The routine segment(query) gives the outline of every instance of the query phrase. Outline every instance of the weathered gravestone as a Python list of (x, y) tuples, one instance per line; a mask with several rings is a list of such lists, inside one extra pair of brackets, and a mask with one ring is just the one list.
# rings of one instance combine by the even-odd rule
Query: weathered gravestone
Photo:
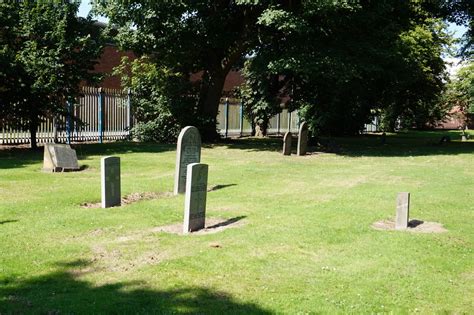
[(297, 151), (297, 155), (300, 156), (306, 155), (307, 150), (308, 136), (308, 130), (307, 123), (303, 122), (300, 126), (299, 130), (298, 139)]
[(292, 133), (290, 132), (286, 132), (283, 139), (283, 155), (291, 155), (292, 137)]
[(101, 159), (101, 175), (102, 203), (101, 201), (102, 208), (106, 208), (121, 205), (121, 190), (120, 167), (120, 157), (115, 157), (109, 156)]
[(396, 218), (395, 223), (395, 229), (408, 229), (409, 215), (410, 193), (406, 192), (400, 192), (397, 196)]
[(199, 163), (201, 155), (201, 138), (199, 132), (197, 128), (192, 126), (188, 126), (181, 130), (178, 139), (177, 147), (176, 166), (175, 175), (174, 190), (174, 194), (184, 193), (186, 188), (187, 165), (194, 163)]
[(44, 149), (44, 153), (43, 170), (50, 172), (73, 171), (80, 169), (78, 163), (76, 151), (66, 144), (45, 144)]
[(184, 234), (204, 228), (205, 226), (206, 199), (207, 193), (208, 165), (199, 163), (192, 163), (187, 166), (187, 175), (185, 199), (185, 206), (184, 217), (183, 232)]

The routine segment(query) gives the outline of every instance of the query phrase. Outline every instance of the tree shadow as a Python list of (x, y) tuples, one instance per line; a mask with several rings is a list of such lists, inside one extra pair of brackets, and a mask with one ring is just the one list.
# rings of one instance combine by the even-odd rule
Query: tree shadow
[(76, 150), (77, 155), (79, 159), (84, 159), (92, 155), (104, 155), (102, 156), (130, 153), (160, 153), (172, 151), (176, 150), (176, 144), (143, 143), (143, 142), (116, 141), (102, 144), (98, 143), (78, 144), (73, 144), (71, 147)]
[[(460, 142), (461, 137), (459, 131), (450, 131), (437, 130), (433, 131), (410, 131), (387, 134), (383, 136), (380, 134), (367, 134), (355, 136), (337, 137), (320, 137), (317, 139), (310, 139), (308, 149), (308, 155), (316, 155), (320, 153), (332, 153), (337, 155), (353, 157), (392, 157), (465, 154), (474, 153), (474, 142)], [(233, 150), (243, 150), (251, 152), (267, 151), (272, 152), (281, 152), (282, 148), (283, 142), (281, 137), (273, 137), (269, 138), (247, 138), (227, 139), (218, 143), (203, 145), (207, 148), (222, 147)], [(297, 138), (292, 140), (292, 153), (294, 153), (296, 148)], [(452, 141), (445, 141), (449, 137)]]
[[(310, 141), (308, 152), (314, 154), (326, 152), (344, 156), (357, 157), (392, 157), (465, 154), (474, 153), (474, 141), (460, 142), (460, 131), (430, 131), (418, 132), (408, 131), (384, 136), (372, 134), (349, 137), (321, 137), (318, 143)], [(162, 153), (176, 150), (176, 144), (141, 143), (126, 141), (119, 141), (102, 144), (96, 143), (87, 143), (73, 144), (71, 148), (75, 149), (79, 160), (83, 160), (95, 155), (116, 155), (130, 153)], [(204, 142), (203, 148), (223, 147), (232, 150), (242, 150), (252, 152), (266, 151), (271, 152), (281, 152), (283, 143), (282, 137), (256, 138), (223, 139), (219, 142), (210, 144)], [(43, 158), (43, 147), (38, 150), (32, 150), (26, 147), (10, 148), (0, 148), (0, 169), (17, 168), (41, 162)], [(292, 147), (294, 152), (297, 140), (294, 138)], [(451, 141), (442, 141), (443, 137), (450, 137)]]
[[(470, 142), (450, 141), (451, 142), (442, 141), (443, 137), (447, 137), (446, 132), (440, 131), (426, 131), (422, 133), (405, 132), (401, 133), (386, 135), (384, 142), (380, 135), (365, 135), (357, 137), (338, 138), (337, 140), (342, 149), (338, 154), (340, 155), (354, 157), (395, 157), (418, 156), (441, 155), (448, 155), (469, 154), (474, 153), (474, 142)], [(451, 132), (451, 137), (455, 138), (455, 133)]]
[(40, 163), (43, 159), (43, 150), (33, 150), (27, 147), (21, 146), (23, 147), (10, 147), (4, 148), (0, 147), (0, 169), (21, 168), (33, 164)]
[(242, 150), (254, 152), (265, 151), (277, 152), (282, 150), (283, 143), (282, 141), (282, 137), (262, 138), (255, 138), (250, 137), (246, 138), (224, 139), (217, 143), (203, 144), (203, 147), (207, 148), (224, 147), (228, 149)]
[[(124, 141), (118, 141), (101, 144), (99, 143), (84, 143), (72, 144), (71, 147), (76, 150), (76, 153), (79, 161), (86, 159), (90, 156), (99, 155), (105, 156), (129, 153), (161, 153), (176, 150), (176, 144), (141, 143)], [(16, 147), (11, 146), (5, 147), (0, 147), (0, 169), (19, 168), (32, 164), (42, 163), (44, 149), (43, 145), (34, 150), (23, 145)], [(83, 165), (80, 170), (87, 169), (87, 165)]]
[(271, 314), (271, 312), (251, 303), (240, 302), (225, 293), (214, 291), (208, 288), (188, 286), (169, 290), (155, 290), (148, 288), (141, 282), (122, 282), (98, 286), (81, 279), (81, 276), (88, 272), (90, 265), (88, 261), (79, 260), (58, 265), (58, 270), (49, 274), (25, 280), (8, 279), (0, 280), (0, 313), (37, 313), (48, 314), (71, 313), (83, 314), (94, 313), (102, 313), (113, 314), (117, 313), (130, 314), (142, 313), (177, 314), (231, 313), (254, 314)]

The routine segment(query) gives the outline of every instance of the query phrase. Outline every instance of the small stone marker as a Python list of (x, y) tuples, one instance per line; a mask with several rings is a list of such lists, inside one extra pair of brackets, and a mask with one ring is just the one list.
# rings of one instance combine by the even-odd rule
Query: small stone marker
[(451, 137), (449, 136), (445, 136), (441, 137), (441, 138), (439, 142), (439, 144), (442, 144), (451, 142)]
[(201, 138), (199, 132), (197, 128), (192, 126), (188, 126), (181, 130), (178, 140), (177, 146), (176, 167), (175, 173), (174, 192), (175, 195), (185, 192), (186, 187), (187, 165), (193, 163), (199, 163), (201, 155)]
[(283, 139), (283, 155), (291, 155), (292, 137), (292, 133), (290, 132), (286, 132)]
[(399, 192), (397, 198), (396, 218), (395, 223), (395, 229), (407, 229), (408, 227), (409, 215), (410, 193), (408, 192)]
[(43, 170), (50, 172), (71, 171), (80, 170), (77, 158), (76, 151), (66, 144), (45, 144), (44, 151)]
[(308, 136), (308, 130), (307, 123), (303, 122), (300, 127), (299, 129), (298, 140), (297, 151), (297, 155), (300, 156), (306, 155), (307, 150)]
[(120, 168), (120, 158), (118, 157), (109, 156), (101, 159), (101, 180), (102, 200), (101, 204), (102, 208), (106, 208), (121, 205), (121, 191)]
[(192, 163), (187, 166), (187, 175), (185, 199), (185, 206), (184, 217), (183, 232), (184, 234), (201, 229), (205, 227), (205, 222), (206, 200), (207, 192), (208, 170), (208, 164)]

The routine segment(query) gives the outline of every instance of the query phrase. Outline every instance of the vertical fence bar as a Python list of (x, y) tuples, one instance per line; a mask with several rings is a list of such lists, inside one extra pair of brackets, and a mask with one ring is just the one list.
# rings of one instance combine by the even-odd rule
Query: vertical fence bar
[(58, 143), (58, 128), (57, 117), (55, 116), (54, 115), (52, 120), (53, 124), (53, 143)]
[(243, 118), (244, 120), (243, 113), (243, 103), (241, 99), (240, 101), (240, 106), (239, 117), (239, 121), (240, 137), (244, 136), (243, 135)]
[(288, 109), (287, 111), (288, 115), (288, 131), (291, 132), (291, 113)]
[(127, 131), (128, 129), (128, 137), (131, 138), (131, 130), (133, 126), (131, 111), (131, 105), (132, 107), (131, 100), (131, 89), (128, 89), (127, 94), (127, 113), (126, 118), (127, 116), (127, 120), (126, 124), (128, 125), (126, 129)]
[(277, 135), (280, 135), (280, 128), (281, 120), (280, 122), (281, 116), (280, 118), (280, 113), (278, 113), (277, 116)]
[(99, 88), (98, 101), (98, 131), (99, 143), (103, 143), (104, 120), (105, 98), (105, 93), (102, 88)]
[(296, 113), (297, 117), (297, 129), (299, 130), (300, 125), (301, 121), (299, 113), (298, 112)]
[(67, 106), (67, 110), (66, 127), (66, 134), (67, 138), (66, 142), (69, 144), (71, 144), (71, 138), (72, 120), (72, 114), (73, 116), (72, 108), (72, 104), (71, 100), (69, 100), (66, 102)]
[(225, 119), (224, 123), (225, 127), (225, 138), (229, 137), (228, 136), (229, 114), (229, 100), (227, 97), (225, 100)]

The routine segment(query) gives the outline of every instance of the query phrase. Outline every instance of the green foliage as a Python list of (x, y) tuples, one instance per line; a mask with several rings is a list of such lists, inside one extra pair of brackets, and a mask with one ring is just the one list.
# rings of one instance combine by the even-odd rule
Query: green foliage
[(252, 123), (253, 134), (258, 125), (259, 132), (258, 136), (265, 136), (266, 132), (269, 127), (269, 121), (271, 117), (282, 111), (281, 108), (282, 99), (278, 96), (279, 78), (278, 74), (272, 74), (261, 71), (255, 69), (266, 65), (257, 62), (261, 59), (251, 59), (246, 62), (243, 75), (246, 81), (244, 85), (240, 87), (240, 95), (244, 108), (244, 117)]
[(405, 128), (415, 127), (420, 129), (433, 126), (445, 117), (450, 108), (444, 103), (440, 101), (445, 88), (445, 83), (448, 79), (444, 62), (441, 57), (450, 46), (452, 41), (446, 32), (446, 25), (437, 19), (428, 17), (416, 24), (412, 23), (411, 27), (406, 31), (401, 33), (396, 52), (400, 55), (395, 71), (396, 86), (387, 91), (382, 108), (382, 120), (388, 131), (393, 130), (397, 120), (400, 127)]
[(458, 111), (459, 118), (463, 119), (465, 125), (468, 125), (471, 117), (474, 116), (474, 61), (468, 61), (459, 69), (452, 81), (448, 84), (447, 89), (442, 101), (447, 106)]
[(90, 72), (101, 52), (102, 44), (99, 30), (93, 24), (91, 19), (77, 18), (78, 2), (45, 2), (23, 1), (18, 3), (8, 2), (0, 2), (0, 18), (2, 25), (0, 40), (0, 62), (2, 66), (0, 70), (0, 77), (4, 78), (0, 88), (0, 111), (8, 123), (30, 131), (32, 135), (32, 146), (36, 146), (35, 135), (40, 118), (48, 115), (55, 116), (66, 113), (66, 102), (77, 97), (79, 93), (79, 85), (81, 81), (88, 80), (92, 81), (97, 77)]
[[(260, 0), (242, 1), (213, 1), (209, 0), (189, 1), (116, 1), (97, 2), (96, 10), (109, 18), (114, 27), (118, 29), (117, 39), (122, 48), (131, 49), (138, 54), (148, 56), (150, 62), (155, 64), (159, 68), (166, 68), (184, 78), (193, 74), (193, 78), (196, 82), (196, 90), (192, 90), (197, 101), (197, 110), (200, 115), (193, 124), (199, 128), (204, 139), (212, 139), (216, 137), (216, 117), (226, 76), (232, 68), (241, 66), (243, 58), (254, 50), (261, 39), (260, 29), (266, 24), (279, 22), (281, 30), (295, 28), (288, 12), (296, 10), (301, 6), (300, 1), (280, 1), (278, 5), (273, 1)], [(189, 112), (194, 112), (194, 108), (189, 108)]]
[[(267, 81), (255, 87), (253, 94), (263, 100), (267, 99), (270, 87), (279, 93), (286, 93), (290, 98), (288, 104), (294, 108), (298, 108), (312, 131), (333, 134), (354, 134), (359, 132), (375, 113), (384, 112), (384, 117), (390, 118), (390, 125), (400, 118), (407, 123), (423, 126), (444, 116), (444, 108), (436, 108), (446, 75), (441, 54), (451, 42), (445, 31), (445, 25), (433, 17), (434, 13), (426, 10), (417, 2), (384, 1), (346, 5), (336, 5), (320, 10), (304, 10), (292, 13), (292, 17), (285, 15), (285, 22), (278, 22), (268, 18), (261, 21), (265, 27), (264, 37), (252, 58), (259, 67), (249, 67), (246, 72), (254, 72), (253, 76)], [(280, 76), (276, 89), (269, 81), (274, 76)], [(262, 87), (267, 87), (267, 91), (262, 93)], [(287, 21), (294, 21), (289, 27)]]
[(460, 68), (457, 73), (454, 79), (448, 87), (448, 94), (451, 98), (451, 104), (459, 106), (462, 110), (468, 113), (474, 114), (474, 62), (470, 61)]
[(121, 66), (116, 69), (115, 72), (122, 75), (122, 85), (127, 89), (133, 91), (131, 97), (133, 113), (137, 123), (132, 130), (133, 136), (142, 141), (147, 141), (168, 142), (175, 141), (181, 128), (196, 121), (198, 116), (195, 109), (196, 100), (193, 93), (190, 93), (192, 87), (188, 77), (183, 77), (178, 73), (164, 67), (160, 67), (156, 63), (152, 63), (148, 57), (143, 57), (130, 61), (126, 56), (122, 61)]

